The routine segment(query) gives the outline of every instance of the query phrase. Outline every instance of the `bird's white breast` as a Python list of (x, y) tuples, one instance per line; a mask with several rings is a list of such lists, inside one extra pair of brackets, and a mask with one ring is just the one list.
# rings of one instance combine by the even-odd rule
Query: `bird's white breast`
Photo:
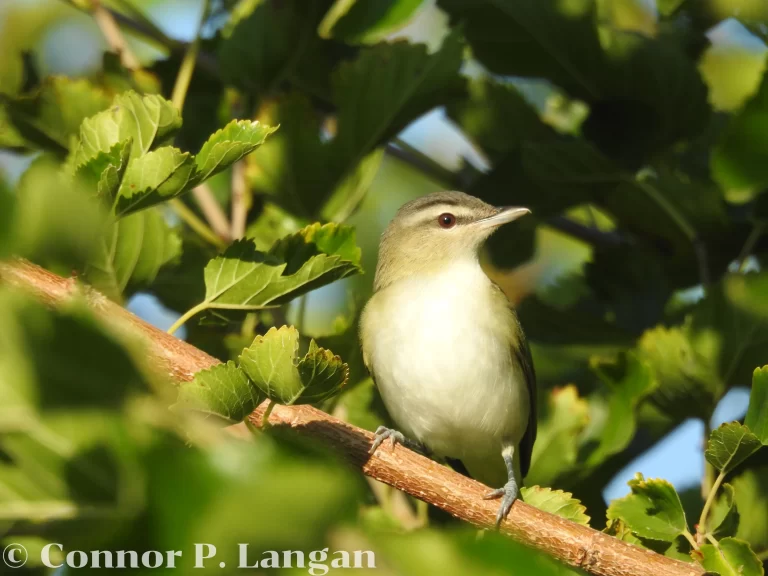
[(518, 443), (527, 426), (529, 401), (524, 377), (514, 358), (511, 342), (514, 320), (506, 302), (494, 289), (476, 261), (458, 262), (440, 273), (401, 280), (377, 293), (366, 308), (362, 321), (364, 352), (388, 411), (402, 432), (425, 445), (439, 455), (467, 460), (494, 456), (498, 461), (502, 442)]

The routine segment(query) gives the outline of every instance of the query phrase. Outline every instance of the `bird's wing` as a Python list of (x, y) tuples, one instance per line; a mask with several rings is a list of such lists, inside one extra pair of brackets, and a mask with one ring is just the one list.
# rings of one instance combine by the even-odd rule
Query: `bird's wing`
[(537, 388), (535, 372), (529, 347), (521, 326), (515, 313), (515, 319), (517, 334), (517, 343), (514, 352), (520, 364), (525, 378), (530, 400), (530, 409), (527, 427), (519, 446), (521, 474), (523, 478), (527, 475), (530, 467), (532, 453), (537, 431)]

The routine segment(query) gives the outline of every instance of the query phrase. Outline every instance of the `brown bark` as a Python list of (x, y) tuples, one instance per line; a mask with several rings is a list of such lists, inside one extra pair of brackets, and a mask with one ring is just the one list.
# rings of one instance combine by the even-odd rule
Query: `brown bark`
[[(456, 517), (482, 528), (492, 528), (499, 502), (481, 499), (488, 488), (399, 445), (393, 448), (387, 441), (372, 457), (367, 453), (373, 435), (309, 406), (276, 406), (269, 419), (272, 425), (288, 427), (301, 435), (319, 440), (338, 451), (353, 465), (370, 477), (390, 485), (444, 510)], [(601, 576), (697, 576), (705, 573), (700, 566), (675, 560), (621, 541), (603, 533), (547, 513), (517, 500), (500, 530), (518, 541), (571, 565)], [(162, 370), (178, 380), (189, 381), (195, 372), (218, 363), (216, 359), (148, 324), (93, 290), (81, 288), (76, 282), (56, 276), (27, 262), (0, 263), (0, 281), (36, 295), (50, 305), (59, 305), (77, 293), (83, 294), (91, 305), (107, 320), (137, 331), (147, 340), (152, 361)], [(260, 427), (264, 408), (262, 404), (248, 419)]]

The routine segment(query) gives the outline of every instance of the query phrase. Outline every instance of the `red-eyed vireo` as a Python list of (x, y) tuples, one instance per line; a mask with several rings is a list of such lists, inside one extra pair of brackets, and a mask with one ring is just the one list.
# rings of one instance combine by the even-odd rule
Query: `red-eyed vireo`
[(489, 484), (503, 487), (488, 494), (485, 498), (502, 498), (496, 525), (508, 514), (529, 467), (536, 434), (536, 383), (530, 352), (516, 314), (500, 288), (493, 283), (480, 267), (479, 252), (486, 239), (499, 227), (529, 213), (527, 208), (513, 207), (496, 208), (472, 196), (458, 192), (438, 192), (404, 204), (382, 235), (373, 295), (364, 310), (361, 321), (361, 337), (364, 360), (399, 431), (380, 427), (371, 449), (372, 454), (385, 438), (407, 444), (412, 440), (440, 458), (459, 461), (472, 477)]

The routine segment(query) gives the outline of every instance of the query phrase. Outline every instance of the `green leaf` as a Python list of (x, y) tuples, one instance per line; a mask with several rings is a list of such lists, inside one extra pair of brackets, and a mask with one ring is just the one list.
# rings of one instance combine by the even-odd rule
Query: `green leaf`
[(277, 128), (261, 125), (258, 121), (240, 120), (234, 120), (223, 128), (211, 135), (195, 157), (195, 163), (197, 167), (197, 181), (203, 181), (225, 169), (259, 147)]
[(759, 89), (740, 112), (731, 118), (730, 122), (713, 151), (711, 167), (714, 179), (725, 189), (760, 191), (768, 185), (768, 168), (760, 151), (768, 145), (768, 74), (765, 74)]
[(572, 497), (571, 493), (540, 486), (521, 487), (521, 494), (524, 502), (541, 510), (564, 518), (585, 526), (589, 526), (590, 518), (586, 513), (586, 507), (578, 500)]
[[(474, 56), (496, 75), (545, 78), (571, 95), (590, 104), (590, 115), (583, 127), (584, 131), (607, 154), (628, 165), (646, 159), (660, 146), (667, 146), (684, 137), (698, 133), (707, 122), (709, 114), (706, 89), (693, 63), (673, 41), (646, 38), (636, 33), (605, 27), (598, 30), (595, 1), (566, 3), (550, 0), (440, 0), (438, 5), (450, 15), (452, 23), (462, 22)], [(668, 86), (678, 87), (672, 93)]]
[(232, 424), (243, 421), (264, 399), (259, 389), (254, 386), (246, 375), (234, 362), (230, 361), (225, 364), (220, 364), (196, 373), (193, 380), (180, 385), (177, 403), (173, 407), (180, 410), (187, 410), (222, 419), (227, 424)]
[(333, 102), (338, 110), (338, 131), (330, 142), (322, 142), (319, 121), (309, 100), (295, 93), (272, 109), (268, 109), (263, 117), (269, 124), (280, 124), (281, 130), (267, 141), (251, 161), (254, 171), (251, 181), (253, 187), (274, 196), (274, 201), (293, 212), (308, 218), (316, 218), (340, 186), (361, 195), (361, 190), (348, 186), (349, 178), (360, 178), (365, 182), (368, 166), (361, 166), (377, 148), (404, 129), (408, 124), (433, 108), (445, 103), (463, 92), (464, 81), (459, 74), (463, 47), (456, 33), (446, 38), (440, 50), (430, 55), (424, 45), (414, 45), (404, 42), (384, 43), (362, 49), (356, 60), (342, 63), (333, 73)]
[(240, 366), (257, 387), (270, 399), (277, 403), (289, 405), (314, 403), (319, 402), (337, 393), (346, 382), (348, 377), (348, 366), (330, 351), (319, 348), (312, 339), (306, 356), (299, 358), (299, 332), (293, 327), (284, 326), (278, 329), (273, 327), (263, 336), (257, 336), (251, 345), (245, 349), (239, 358)]
[(620, 519), (638, 536), (651, 539), (672, 542), (687, 529), (685, 516), (680, 499), (672, 484), (662, 479), (645, 479), (639, 473), (628, 483), (631, 489), (631, 494), (622, 498), (612, 501), (607, 512), (609, 520)]
[(109, 107), (110, 100), (105, 91), (84, 79), (74, 79), (61, 76), (54, 76), (46, 79), (34, 93), (13, 98), (3, 98), (10, 122), (24, 139), (39, 146), (58, 152), (65, 151), (69, 148), (72, 138), (78, 134), (78, 130), (83, 120)]
[(732, 470), (759, 449), (761, 445), (760, 440), (745, 426), (737, 422), (723, 424), (711, 433), (705, 453), (706, 460), (722, 473), (726, 473)]
[(740, 515), (737, 508), (734, 496), (734, 489), (731, 484), (723, 483), (721, 493), (712, 508), (707, 523), (708, 531), (712, 533), (715, 538), (719, 540), (726, 537), (735, 536), (738, 530)]
[(235, 242), (222, 254), (210, 261), (205, 269), (206, 296), (203, 307), (236, 310), (253, 310), (269, 305), (285, 302), (311, 290), (341, 278), (360, 272), (360, 252), (355, 243), (354, 228), (330, 223), (324, 225), (314, 224), (304, 228), (295, 234), (277, 241), (268, 254), (258, 251), (253, 240), (247, 239)]
[(181, 255), (181, 239), (177, 231), (170, 228), (161, 212), (155, 208), (140, 213), (132, 214), (114, 223), (103, 238), (98, 254), (89, 262), (85, 272), (86, 279), (96, 288), (114, 300), (122, 301), (127, 288), (135, 289), (152, 283), (161, 269)]
[(80, 137), (71, 154), (69, 164), (76, 169), (102, 152), (109, 152), (116, 143), (131, 140), (131, 157), (138, 158), (151, 150), (168, 142), (181, 126), (182, 121), (178, 111), (170, 102), (157, 95), (141, 96), (134, 92), (130, 91), (116, 96), (110, 108), (84, 120), (80, 128)]
[(75, 177), (79, 179), (86, 185), (95, 190), (98, 196), (104, 200), (106, 205), (111, 208), (114, 203), (124, 174), (128, 164), (132, 143), (132, 139), (116, 143), (108, 152), (100, 152), (94, 157), (79, 167), (75, 173)]
[(763, 465), (755, 468), (748, 468), (730, 481), (734, 489), (734, 499), (738, 509), (746, 512), (741, 515), (736, 537), (748, 541), (753, 549), (761, 551), (768, 550), (768, 516), (754, 512), (768, 509), (768, 466)]
[(598, 433), (597, 444), (586, 456), (586, 466), (597, 466), (610, 456), (622, 451), (627, 447), (634, 436), (636, 428), (636, 409), (639, 403), (656, 387), (657, 383), (649, 366), (638, 359), (635, 354), (630, 353), (615, 361), (609, 361), (599, 358), (592, 358), (591, 366), (609, 389), (608, 397), (607, 416)]
[(757, 436), (763, 445), (768, 445), (768, 365), (754, 370), (749, 406), (746, 417), (745, 422), (746, 427)]
[(715, 572), (721, 576), (764, 576), (762, 563), (751, 549), (748, 543), (735, 538), (724, 538), (718, 542), (717, 546), (710, 544), (701, 545), (699, 552), (692, 552), (692, 557), (700, 562), (707, 571)]
[(163, 147), (130, 160), (118, 190), (114, 205), (114, 214), (119, 217), (141, 210), (179, 195), (188, 189), (195, 182), (195, 161), (189, 154), (172, 147)]
[(717, 374), (717, 369), (714, 358), (696, 347), (690, 336), (691, 324), (688, 322), (681, 327), (668, 328), (659, 326), (645, 332), (640, 339), (638, 345), (638, 357), (650, 366), (659, 385), (652, 396), (653, 400), (664, 412), (680, 417), (690, 416), (709, 417), (723, 389), (723, 385)]
[(324, 38), (333, 38), (349, 43), (372, 43), (384, 40), (386, 36), (405, 25), (414, 15), (417, 10), (422, 4), (422, 0), (368, 0), (364, 1), (352, 0), (336, 0), (323, 19), (318, 28), (319, 35)]
[(539, 417), (537, 437), (533, 450), (530, 472), (526, 478), (527, 483), (536, 484), (551, 483), (574, 466), (577, 458), (578, 437), (589, 422), (589, 408), (587, 402), (579, 396), (577, 389), (573, 384), (550, 391), (543, 406), (544, 413)]
[(246, 88), (254, 95), (265, 96), (279, 87), (280, 82), (289, 78), (304, 54), (315, 46), (315, 28), (322, 15), (322, 3), (315, 0), (290, 0), (283, 2), (264, 0), (262, 1), (241, 3), (241, 7), (233, 11), (232, 18), (224, 28), (218, 51), (218, 59), (223, 79), (229, 83)]
[[(725, 292), (728, 299), (737, 307), (742, 311), (768, 319), (768, 304), (763, 296), (768, 290), (768, 274), (761, 272), (759, 273), (737, 274), (730, 275), (725, 282)], [(768, 194), (764, 198), (768, 199)]]

